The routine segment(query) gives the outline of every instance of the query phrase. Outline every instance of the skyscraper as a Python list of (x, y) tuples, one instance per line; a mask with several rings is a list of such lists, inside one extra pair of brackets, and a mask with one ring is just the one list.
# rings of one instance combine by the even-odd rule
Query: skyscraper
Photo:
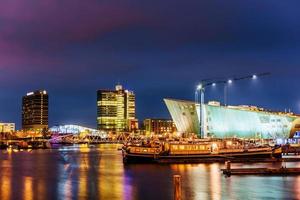
[(138, 128), (138, 124), (137, 120), (135, 116), (135, 95), (132, 91), (124, 90), (122, 85), (116, 85), (115, 90), (97, 90), (97, 125), (99, 130), (111, 131), (114, 132), (127, 131), (131, 131)]
[(46, 91), (44, 90), (40, 90), (33, 92), (27, 93), (27, 95), (23, 97), (22, 102), (22, 129), (25, 130), (41, 131), (45, 129), (48, 129), (48, 95)]

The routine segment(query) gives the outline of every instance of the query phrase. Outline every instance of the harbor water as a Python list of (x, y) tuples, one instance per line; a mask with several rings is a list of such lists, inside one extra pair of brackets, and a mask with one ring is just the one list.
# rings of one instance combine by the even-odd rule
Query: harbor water
[[(49, 200), (58, 199), (66, 200), (73, 199), (134, 200), (161, 200), (173, 200), (173, 175), (178, 174), (182, 176), (182, 198), (189, 200), (208, 199), (219, 200), (228, 199), (232, 200), (237, 199), (300, 199), (300, 176), (234, 176), (227, 178), (222, 175), (220, 169), (224, 168), (224, 164), (132, 164), (124, 165), (122, 161), (122, 152), (117, 150), (119, 146), (112, 144), (105, 144), (93, 146), (84, 145), (68, 146), (60, 146), (55, 149), (26, 151), (20, 151), (16, 152), (12, 151), (1, 150), (0, 155), (0, 200), (17, 199), (22, 199), (26, 200), (37, 199)], [(258, 163), (254, 164), (232, 164), (232, 168), (237, 167), (280, 167), (282, 163)], [(286, 163), (286, 167), (300, 167), (300, 163)]]

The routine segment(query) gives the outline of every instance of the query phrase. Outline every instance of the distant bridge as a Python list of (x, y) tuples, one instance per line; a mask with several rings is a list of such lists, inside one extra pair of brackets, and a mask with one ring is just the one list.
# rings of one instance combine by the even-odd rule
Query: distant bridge
[(51, 138), (37, 137), (29, 137), (15, 138), (17, 137), (11, 138), (0, 138), (0, 142), (2, 142), (8, 144), (12, 144), (17, 143), (22, 141), (29, 142), (35, 142), (46, 143), (50, 142), (52, 144), (69, 144), (88, 143), (92, 144), (111, 143), (122, 143), (128, 139), (129, 135), (128, 133), (121, 133), (109, 135), (107, 134), (103, 135), (103, 134), (60, 134), (55, 133), (51, 135)]
[(128, 138), (128, 134), (124, 133), (119, 133), (110, 136), (106, 134), (107, 135), (97, 134), (56, 134), (58, 135), (53, 134), (50, 140), (48, 141), (53, 144), (68, 144), (87, 143), (95, 144), (108, 143), (123, 143)]

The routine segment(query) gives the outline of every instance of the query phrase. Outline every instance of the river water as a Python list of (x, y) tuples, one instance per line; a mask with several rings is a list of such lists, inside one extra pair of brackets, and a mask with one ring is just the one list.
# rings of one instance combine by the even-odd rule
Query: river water
[[(183, 199), (193, 200), (204, 199), (211, 199), (215, 200), (228, 199), (232, 200), (237, 199), (300, 199), (300, 176), (281, 177), (281, 176), (270, 177), (262, 176), (234, 176), (227, 178), (221, 174), (220, 169), (225, 166), (221, 164), (165, 164), (161, 165), (153, 164), (137, 164), (123, 165), (121, 152), (117, 150), (117, 145), (108, 144), (91, 147), (86, 145), (63, 147), (57, 149), (14, 152), (1, 151), (0, 156), (0, 200), (6, 200), (11, 199), (16, 200), (21, 199), (28, 200), (35, 199), (48, 200), (61, 199), (65, 200), (72, 199), (134, 200), (138, 199), (143, 200), (164, 200), (173, 199), (173, 190), (172, 179), (173, 175), (178, 174), (182, 175), (182, 191)], [(276, 164), (233, 164), (232, 167), (277, 167), (282, 164), (278, 163)], [(300, 167), (300, 163), (287, 163), (287, 167), (294, 166)]]

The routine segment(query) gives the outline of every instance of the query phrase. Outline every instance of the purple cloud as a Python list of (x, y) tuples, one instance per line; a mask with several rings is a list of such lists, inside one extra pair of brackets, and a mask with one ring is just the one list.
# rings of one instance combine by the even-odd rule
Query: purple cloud
[(114, 4), (110, 1), (101, 1), (92, 0), (87, 3), (80, 0), (64, 1), (58, 0), (28, 1), (10, 0), (8, 1), (1, 1), (0, 14), (0, 69), (16, 70), (26, 66), (37, 69), (42, 65), (44, 67), (58, 65), (64, 61), (57, 55), (56, 51), (61, 51), (68, 45), (76, 43), (92, 41), (98, 37), (114, 30), (137, 24), (143, 19), (142, 13), (126, 4), (121, 2)]

